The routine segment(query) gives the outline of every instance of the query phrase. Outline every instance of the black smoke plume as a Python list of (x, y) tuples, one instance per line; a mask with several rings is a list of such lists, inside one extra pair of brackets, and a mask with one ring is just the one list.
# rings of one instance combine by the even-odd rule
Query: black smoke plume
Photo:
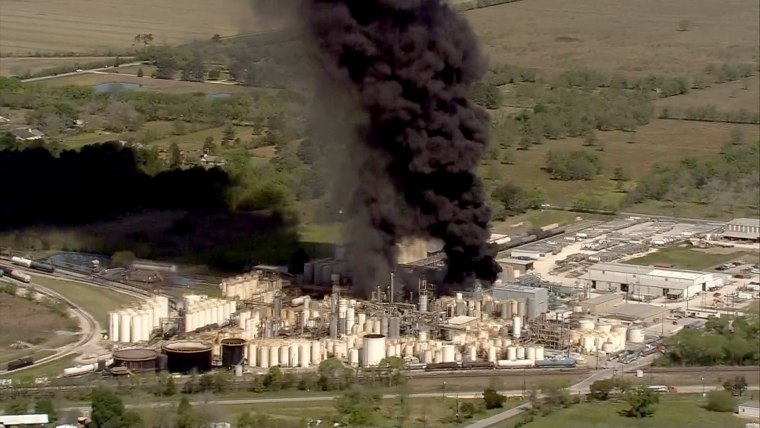
[(346, 168), (356, 171), (350, 214), (353, 220), (351, 235), (358, 256), (354, 282), (365, 295), (379, 281), (386, 282), (384, 275), (395, 263), (395, 245), (404, 237), (438, 238), (444, 241), (448, 267), (446, 284), (462, 287), (476, 278), (493, 281), (500, 270), (494, 259), (494, 252), (488, 244), (490, 211), (485, 202), (483, 184), (474, 172), (479, 163), (488, 140), (489, 120), (486, 112), (468, 101), (469, 88), (485, 73), (486, 63), (469, 24), (442, 0), (309, 0), (306, 9), (308, 26), (328, 75), (351, 93), (364, 117), (357, 127), (359, 143)]

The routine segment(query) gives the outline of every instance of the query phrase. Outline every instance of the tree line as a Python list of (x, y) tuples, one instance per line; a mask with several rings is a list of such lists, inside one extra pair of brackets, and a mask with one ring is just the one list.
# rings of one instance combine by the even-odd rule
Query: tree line
[(745, 317), (741, 316), (729, 320), (725, 317), (712, 317), (708, 320), (704, 331), (693, 329), (686, 329), (665, 340), (665, 351), (663, 357), (656, 360), (655, 364), (666, 366), (756, 365), (760, 364), (760, 317), (754, 316)]

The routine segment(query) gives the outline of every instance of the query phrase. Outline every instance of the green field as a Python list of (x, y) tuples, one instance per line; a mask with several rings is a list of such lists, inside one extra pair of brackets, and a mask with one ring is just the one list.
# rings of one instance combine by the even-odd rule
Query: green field
[(659, 249), (655, 252), (644, 256), (626, 261), (625, 263), (631, 264), (648, 266), (657, 263), (667, 263), (672, 264), (675, 268), (699, 270), (704, 270), (726, 262), (735, 260), (750, 254), (750, 253), (739, 251), (727, 253), (707, 253), (703, 251), (677, 247)]
[(662, 396), (653, 417), (641, 419), (629, 418), (617, 415), (618, 411), (626, 408), (626, 404), (609, 402), (601, 403), (578, 404), (568, 409), (556, 411), (545, 417), (538, 417), (531, 423), (523, 426), (527, 428), (698, 428), (742, 428), (747, 421), (742, 420), (730, 413), (721, 413), (711, 412), (701, 407), (704, 402), (701, 398), (693, 396)]
[(101, 325), (101, 327), (107, 326), (108, 320), (108, 312), (137, 301), (136, 298), (101, 287), (93, 285), (86, 285), (74, 282), (64, 280), (33, 276), (33, 282), (51, 289), (58, 292), (75, 303), (81, 306), (84, 310), (92, 315)]

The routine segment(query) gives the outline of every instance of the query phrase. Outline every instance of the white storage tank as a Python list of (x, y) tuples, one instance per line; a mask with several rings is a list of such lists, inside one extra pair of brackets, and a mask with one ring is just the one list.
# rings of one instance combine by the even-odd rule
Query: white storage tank
[[(378, 334), (369, 334), (364, 336), (363, 341), (363, 357), (362, 366), (365, 367), (375, 366), (385, 357), (386, 337)], [(379, 330), (379, 321), (378, 319), (377, 324)]]
[(311, 355), (311, 345), (307, 342), (301, 342), (300, 345), (299, 360), (300, 358), (299, 367), (306, 368), (310, 367)]
[(636, 343), (643, 343), (644, 341), (644, 335), (642, 329), (637, 327), (633, 327), (629, 329), (628, 330), (627, 335), (627, 339), (629, 342)]
[(349, 364), (352, 366), (357, 366), (359, 363), (359, 350), (355, 348), (351, 348), (349, 354)]
[(143, 340), (142, 333), (142, 317), (139, 313), (135, 314), (131, 317), (131, 342), (135, 343)]
[(580, 321), (580, 330), (583, 331), (590, 331), (594, 330), (595, 324), (593, 320), (588, 319), (584, 319)]
[(272, 345), (269, 349), (269, 366), (271, 367), (280, 365), (279, 356), (279, 346), (277, 345)]
[(454, 362), (455, 360), (455, 349), (454, 345), (446, 344), (448, 345), (443, 345), (442, 350), (442, 359), (444, 363), (450, 362)]
[(290, 367), (289, 363), (290, 363), (289, 357), (290, 347), (287, 345), (283, 345), (279, 347), (279, 365), (282, 367)]
[(511, 361), (515, 361), (517, 358), (517, 351), (516, 353), (517, 348), (514, 346), (511, 346), (507, 347), (507, 359)]
[(525, 358), (525, 348), (521, 346), (517, 346), (516, 351), (517, 360), (524, 360)]
[(604, 342), (602, 346), (602, 351), (606, 353), (610, 353), (614, 351), (614, 347), (613, 343), (608, 341), (609, 342)]
[(314, 365), (318, 365), (321, 361), (321, 345), (319, 341), (315, 340), (311, 342), (311, 364)]
[(249, 343), (248, 346), (247, 359), (248, 357), (248, 365), (252, 367), (257, 367), (258, 363), (258, 347), (257, 345), (253, 343)]
[(269, 368), (269, 357), (271, 352), (269, 346), (265, 345), (261, 345), (259, 349), (259, 357), (257, 366), (263, 368)]
[(537, 346), (535, 352), (535, 359), (540, 361), (545, 359), (545, 355), (544, 348), (543, 346)]
[(110, 341), (115, 342), (119, 342), (119, 338), (120, 328), (119, 330), (120, 312), (109, 312), (109, 337)]
[(300, 363), (299, 352), (300, 354), (300, 344), (298, 343), (294, 343), (290, 345), (289, 356), (290, 357), (289, 364), (290, 367), (297, 367)]
[(526, 359), (532, 361), (536, 360), (536, 348), (532, 346), (525, 347), (525, 351)]
[(514, 338), (520, 338), (521, 334), (522, 322), (521, 318), (519, 316), (515, 316), (512, 320), (513, 320), (512, 334)]
[(150, 311), (146, 310), (141, 313), (141, 325), (142, 329), (141, 336), (144, 341), (149, 341), (151, 336), (152, 330), (152, 317)]
[(487, 352), (489, 362), (495, 362), (497, 359), (497, 350), (494, 346), (490, 346), (488, 349), (488, 354)]

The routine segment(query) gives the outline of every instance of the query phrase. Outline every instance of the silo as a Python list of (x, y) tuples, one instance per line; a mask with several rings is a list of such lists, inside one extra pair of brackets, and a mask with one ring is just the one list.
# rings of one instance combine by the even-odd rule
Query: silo
[(536, 348), (533, 346), (529, 346), (525, 349), (526, 359), (529, 360), (534, 361), (536, 358)]
[(259, 357), (257, 363), (257, 367), (265, 368), (269, 368), (269, 364), (270, 348), (267, 344), (262, 344), (259, 348), (259, 354), (258, 352)]
[(627, 339), (629, 342), (636, 343), (643, 343), (644, 339), (644, 335), (641, 328), (635, 327), (633, 327), (627, 330)]
[(483, 314), (489, 316), (493, 315), (494, 309), (494, 301), (489, 299), (484, 302), (482, 310)]
[(518, 360), (524, 360), (525, 358), (525, 348), (522, 346), (517, 346), (516, 351), (516, 356)]
[(222, 315), (220, 312), (220, 304), (216, 302), (215, 302), (211, 308), (212, 318), (212, 324), (214, 323), (221, 324)]
[(248, 360), (248, 365), (252, 367), (256, 367), (258, 363), (258, 347), (257, 345), (253, 343), (249, 343), (248, 346), (247, 356)]
[(109, 312), (109, 340), (113, 342), (119, 342), (119, 328), (120, 312)]
[(180, 341), (178, 342), (171, 342), (164, 345), (163, 349), (168, 358), (168, 368), (171, 373), (180, 373), (185, 374), (194, 371), (200, 373), (208, 372), (211, 368), (212, 352), (212, 346), (208, 343), (197, 341)]
[(363, 357), (362, 366), (365, 367), (376, 366), (385, 356), (386, 339), (385, 336), (376, 334), (369, 334), (364, 336), (363, 349)]
[(488, 361), (491, 362), (495, 362), (497, 359), (497, 350), (495, 347), (491, 346), (488, 349)]
[(364, 313), (358, 313), (356, 319), (357, 317), (357, 326), (358, 324), (361, 328), (363, 332), (364, 331), (366, 332), (365, 328), (366, 320), (366, 314)]
[(464, 301), (459, 300), (456, 303), (455, 315), (457, 316), (466, 315), (466, 305)]
[(142, 317), (140, 313), (136, 313), (131, 316), (131, 342), (135, 343), (144, 340), (142, 336), (143, 329), (142, 328)]
[(146, 310), (141, 313), (141, 325), (142, 329), (141, 336), (144, 341), (149, 341), (151, 337), (152, 331), (152, 316), (150, 311)]
[(337, 316), (333, 314), (330, 318), (329, 331), (329, 335), (331, 339), (333, 339), (337, 338), (338, 332), (338, 320)]
[(269, 366), (271, 367), (278, 366), (280, 365), (279, 356), (279, 345), (275, 344), (272, 344), (269, 349)]
[(511, 346), (507, 347), (507, 359), (511, 361), (515, 361), (517, 358), (516, 347), (514, 346)]
[(433, 355), (431, 350), (427, 350), (423, 351), (422, 359), (424, 363), (429, 364), (433, 362)]
[(389, 334), (388, 329), (389, 331), (389, 319), (388, 317), (384, 315), (381, 319), (381, 323), (380, 334), (387, 337)]
[(390, 338), (396, 338), (400, 337), (400, 327), (401, 321), (399, 317), (391, 317), (389, 320), (389, 334)]
[(131, 312), (127, 310), (120, 312), (120, 319), (119, 323), (120, 331), (119, 338), (122, 343), (129, 343), (131, 340)]
[(373, 318), (372, 329), (372, 333), (375, 334), (379, 334), (382, 330), (382, 323), (380, 319)]
[(503, 319), (510, 319), (512, 314), (511, 313), (511, 303), (508, 301), (504, 302), (501, 302), (500, 307), (500, 317)]
[(522, 329), (521, 323), (522, 325), (521, 319), (519, 316), (515, 316), (514, 318), (513, 316), (512, 336), (515, 338), (520, 338), (521, 334), (521, 327)]
[(289, 353), (290, 349), (289, 345), (285, 344), (284, 344), (279, 347), (279, 363), (280, 367), (289, 367), (290, 360), (289, 359)]
[[(364, 327), (364, 332), (369, 334), (373, 333), (373, 329), (374, 323), (372, 318), (365, 318)], [(360, 313), (360, 318), (361, 316), (365, 314), (361, 314)]]
[(299, 367), (303, 368), (307, 368), (310, 366), (311, 354), (311, 345), (307, 342), (301, 342), (300, 345), (299, 359), (300, 357)]
[(427, 312), (428, 310), (428, 295), (424, 293), (419, 296), (419, 311), (422, 312)]
[(545, 359), (544, 351), (544, 347), (543, 346), (539, 346), (537, 347), (536, 348), (535, 355), (535, 359), (540, 361)]
[(469, 361), (476, 361), (477, 359), (477, 350), (476, 346), (472, 345), (468, 345), (467, 348), (466, 352), (468, 356)]
[(155, 371), (159, 368), (158, 363), (158, 358), (159, 354), (155, 351), (151, 349), (139, 348), (131, 348), (115, 351), (113, 354), (113, 365), (116, 367), (125, 367), (134, 373), (148, 372)]
[(349, 354), (349, 364), (352, 366), (357, 366), (359, 363), (359, 350), (355, 348), (351, 348)]
[(317, 340), (313, 340), (311, 343), (311, 364), (313, 365), (317, 365), (321, 362), (321, 358), (322, 348), (320, 342)]
[(300, 343), (291, 343), (289, 351), (289, 367), (298, 367), (300, 362), (299, 354), (300, 352)]
[(509, 300), (511, 311), (511, 316), (522, 315), (520, 314), (519, 313), (519, 305), (517, 300)]
[(228, 338), (221, 341), (221, 354), (222, 366), (228, 368), (243, 364), (244, 360), (244, 350), (246, 346), (246, 342), (244, 339), (236, 338)]
[(444, 363), (453, 362), (455, 361), (455, 349), (454, 345), (446, 344), (448, 345), (443, 345), (442, 350), (442, 359)]
[(528, 315), (527, 310), (526, 300), (521, 298), (518, 302), (518, 315), (522, 317), (524, 317)]
[(441, 350), (435, 350), (433, 354), (433, 362), (437, 364), (443, 362), (442, 354)]
[(352, 331), (352, 328), (356, 322), (355, 311), (356, 310), (352, 307), (348, 307), (346, 311), (346, 332), (349, 333)]

